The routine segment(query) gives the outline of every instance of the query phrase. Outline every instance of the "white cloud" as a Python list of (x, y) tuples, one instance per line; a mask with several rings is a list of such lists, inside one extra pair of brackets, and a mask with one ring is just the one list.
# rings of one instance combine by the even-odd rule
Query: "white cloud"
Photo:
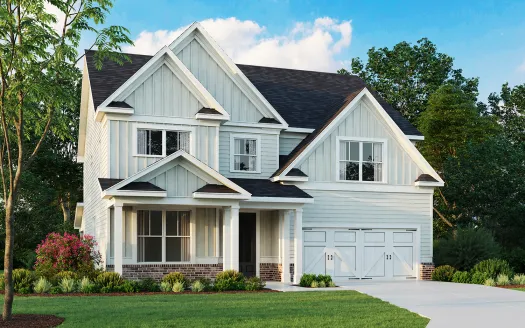
[[(350, 46), (352, 35), (352, 28), (351, 21), (338, 21), (329, 17), (318, 18), (312, 22), (297, 22), (289, 32), (276, 35), (268, 35), (266, 27), (260, 25), (256, 22), (248, 20), (242, 21), (233, 17), (225, 19), (208, 19), (201, 22), (202, 25), (234, 62), (240, 63), (312, 70), (329, 71), (335, 71), (344, 64), (334, 57)], [(185, 30), (186, 26), (174, 30), (142, 31), (137, 38), (134, 46), (125, 48), (127, 52), (146, 54), (155, 54), (163, 45), (168, 45)]]
[(57, 21), (53, 24), (53, 28), (57, 33), (61, 33), (64, 24), (65, 18), (65, 14), (59, 9), (55, 6), (49, 3), (50, 2), (45, 2), (44, 7), (45, 7), (45, 11), (55, 16)]

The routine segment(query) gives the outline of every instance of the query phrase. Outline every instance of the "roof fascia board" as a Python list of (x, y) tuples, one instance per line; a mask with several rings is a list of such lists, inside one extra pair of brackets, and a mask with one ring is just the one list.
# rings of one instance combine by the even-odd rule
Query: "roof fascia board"
[(276, 176), (269, 179), (273, 182), (281, 181), (288, 182), (305, 182), (309, 181), (308, 178), (309, 177), (294, 177), (286, 176), (284, 177)]
[(302, 133), (306, 133), (308, 134), (313, 132), (314, 130), (315, 129), (304, 128), (288, 127), (284, 132)]
[(236, 194), (230, 193), (216, 193), (198, 192), (194, 192), (193, 194), (193, 198), (215, 199), (232, 199), (247, 200), (251, 198), (250, 196), (234, 193)]
[(278, 197), (252, 197), (248, 200), (246, 200), (246, 202), (250, 202), (269, 203), (303, 203), (301, 204), (308, 203), (314, 203), (314, 198), (298, 198)]
[(100, 106), (96, 111), (95, 116), (95, 120), (98, 122), (102, 122), (106, 114), (129, 115), (133, 115), (134, 113), (134, 109), (126, 108), (106, 107), (101, 108)]
[(89, 108), (89, 99), (92, 98), (90, 84), (89, 76), (86, 58), (84, 57), (84, 62), (82, 82), (81, 98), (80, 109), (79, 132), (78, 140), (77, 163), (84, 163), (85, 148), (87, 127), (87, 123)]
[[(244, 91), (249, 90), (280, 123), (288, 128), (288, 124), (259, 91), (225, 53), (216, 42), (198, 22), (195, 22), (176, 39), (172, 43), (169, 47), (171, 49), (175, 52), (180, 49), (182, 49), (181, 45), (183, 45), (186, 39), (193, 37), (192, 33), (198, 31), (202, 36), (206, 42), (202, 42), (199, 38), (198, 34), (196, 32), (194, 37), (208, 52), (213, 59), (220, 65), (219, 61), (222, 61), (228, 67), (230, 72), (233, 73), (232, 81), (237, 82), (237, 76), (247, 88), (247, 89), (236, 83), (239, 88)], [(209, 51), (204, 43), (206, 43), (210, 45), (214, 51)], [(248, 92), (244, 93), (253, 101)]]
[(223, 115), (211, 114), (207, 114), (197, 113), (195, 116), (196, 119), (205, 120), (221, 120), (219, 121), (227, 120)]
[(408, 139), (411, 140), (415, 140), (420, 141), (425, 139), (425, 137), (424, 136), (416, 135), (407, 135)]
[(416, 181), (414, 185), (418, 187), (442, 187), (444, 186), (444, 182), (436, 182), (420, 181)]
[(281, 130), (287, 128), (281, 124), (260, 123), (253, 123), (233, 122), (229, 121), (224, 123), (223, 126), (242, 127), (264, 128), (267, 129), (277, 129)]
[(127, 196), (134, 197), (167, 197), (167, 192), (165, 191), (145, 191), (121, 190), (117, 190), (111, 191), (105, 190), (107, 191), (102, 192), (102, 197), (108, 199), (106, 198), (117, 197)]

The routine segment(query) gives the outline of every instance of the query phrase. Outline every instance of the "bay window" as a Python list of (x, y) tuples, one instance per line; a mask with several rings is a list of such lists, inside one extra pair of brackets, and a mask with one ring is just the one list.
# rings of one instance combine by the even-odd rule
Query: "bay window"
[(348, 140), (339, 140), (338, 176), (338, 180), (344, 181), (384, 182), (384, 142)]

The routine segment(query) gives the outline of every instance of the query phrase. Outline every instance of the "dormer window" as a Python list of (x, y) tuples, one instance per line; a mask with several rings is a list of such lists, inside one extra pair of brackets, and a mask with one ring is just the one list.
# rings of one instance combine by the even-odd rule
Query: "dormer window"
[(177, 129), (178, 130), (158, 129), (157, 127), (143, 126), (138, 126), (136, 130), (136, 137), (135, 142), (136, 156), (157, 157), (164, 157), (172, 154), (181, 149), (189, 153), (191, 150), (191, 132)]
[(368, 140), (351, 140), (340, 138), (338, 146), (338, 181), (379, 182), (385, 181), (384, 172), (384, 164), (386, 141)]

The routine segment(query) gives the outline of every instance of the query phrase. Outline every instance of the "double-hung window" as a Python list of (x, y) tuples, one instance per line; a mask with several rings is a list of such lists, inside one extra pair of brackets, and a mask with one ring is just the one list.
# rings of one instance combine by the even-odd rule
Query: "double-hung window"
[(156, 156), (161, 157), (170, 155), (175, 152), (182, 149), (189, 153), (190, 151), (190, 132), (186, 131), (157, 130), (153, 129), (145, 129), (139, 128), (137, 131), (137, 155)]
[(171, 211), (137, 210), (138, 254), (138, 262), (186, 262), (190, 261), (190, 211)]
[(385, 142), (366, 141), (339, 140), (339, 147), (338, 170), (338, 179), (342, 181), (354, 181), (377, 182), (384, 182), (384, 152)]
[(260, 173), (260, 138), (256, 136), (231, 135), (231, 139), (231, 172), (237, 172)]

